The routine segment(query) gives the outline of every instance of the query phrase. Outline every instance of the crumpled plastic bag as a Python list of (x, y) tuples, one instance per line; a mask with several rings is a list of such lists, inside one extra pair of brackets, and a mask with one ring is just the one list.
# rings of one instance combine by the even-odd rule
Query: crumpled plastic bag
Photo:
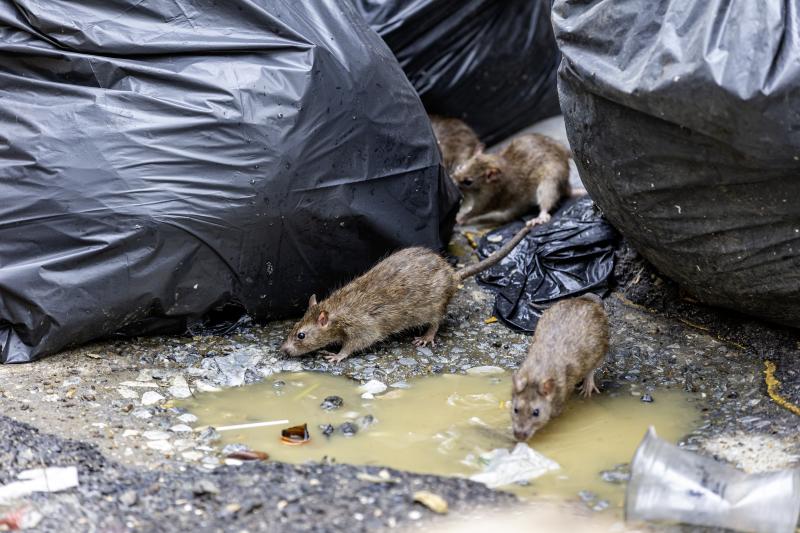
[(517, 443), (511, 452), (504, 448), (496, 449), (481, 455), (480, 460), (485, 466), (483, 472), (471, 475), (471, 480), (483, 483), (491, 488), (523, 482), (542, 476), (548, 472), (560, 469), (560, 465), (529, 447), (526, 443)]

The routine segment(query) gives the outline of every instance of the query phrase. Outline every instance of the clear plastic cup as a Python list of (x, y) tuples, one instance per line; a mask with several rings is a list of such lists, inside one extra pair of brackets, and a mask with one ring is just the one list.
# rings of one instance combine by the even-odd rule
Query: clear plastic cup
[(684, 450), (657, 437), (655, 430), (651, 426), (636, 452), (631, 467), (631, 477), (626, 491), (625, 516), (627, 521), (654, 521), (677, 522), (713, 527), (722, 527), (735, 530), (769, 533), (794, 533), (800, 516), (800, 469), (749, 475), (729, 466)]

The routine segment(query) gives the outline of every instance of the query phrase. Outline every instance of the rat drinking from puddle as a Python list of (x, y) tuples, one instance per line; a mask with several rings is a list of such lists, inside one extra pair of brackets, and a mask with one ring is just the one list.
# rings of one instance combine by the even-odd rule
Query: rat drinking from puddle
[(558, 302), (543, 313), (538, 323), (525, 360), (512, 377), (512, 421), (514, 437), (519, 441), (525, 441), (560, 413), (578, 383), (583, 379), (582, 392), (584, 397), (589, 397), (597, 388), (594, 382), (594, 373), (605, 357), (609, 346), (608, 318), (601, 299), (592, 293), (583, 296)]
[[(440, 255), (428, 249), (417, 247), (406, 248), (391, 254), (367, 272), (333, 293), (320, 303), (312, 294), (305, 315), (295, 324), (281, 348), (282, 353), (291, 356), (298, 356), (318, 350), (331, 362), (337, 362), (384, 339), (393, 334), (417, 327), (428, 326), (424, 335), (413, 340), (416, 346), (434, 345), (434, 339), (449, 303), (463, 280), (491, 267), (507, 255), (529, 232), (530, 228), (526, 226), (496, 252), (478, 263), (456, 270)], [(341, 349), (335, 354), (321, 349), (331, 345), (340, 345)]]
[(553, 211), (561, 199), (570, 195), (569, 172), (570, 151), (550, 138), (539, 134), (526, 134), (516, 138), (506, 147), (498, 153), (486, 153), (481, 150), (457, 168), (452, 175), (464, 196), (464, 204), (457, 218), (458, 224), (502, 224), (524, 215), (536, 204), (539, 208), (539, 216), (528, 221), (529, 226), (548, 222)]

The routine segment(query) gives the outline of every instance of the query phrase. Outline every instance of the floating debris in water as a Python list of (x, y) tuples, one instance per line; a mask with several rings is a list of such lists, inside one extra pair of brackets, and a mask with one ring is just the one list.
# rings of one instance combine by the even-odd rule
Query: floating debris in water
[(286, 444), (291, 445), (298, 445), (306, 443), (311, 439), (307, 428), (307, 423), (302, 425), (294, 426), (281, 431), (281, 441)]
[(340, 426), (340, 430), (342, 434), (348, 437), (354, 436), (358, 431), (358, 427), (354, 423), (350, 422), (346, 422)]
[(652, 396), (650, 394), (646, 393), (641, 396), (641, 401), (646, 403), (650, 403), (654, 402), (654, 400)]
[(328, 437), (334, 433), (335, 429), (333, 425), (329, 424), (323, 424), (319, 426), (319, 427), (323, 435), (324, 435)]
[(340, 408), (344, 404), (343, 399), (339, 396), (327, 396), (320, 405), (321, 408), (328, 411), (333, 410)]

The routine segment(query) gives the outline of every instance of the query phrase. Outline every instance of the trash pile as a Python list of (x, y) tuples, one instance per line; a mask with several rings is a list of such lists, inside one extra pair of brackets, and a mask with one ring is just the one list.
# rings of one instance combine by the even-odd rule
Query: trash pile
[(570, 144), (583, 183), (606, 217), (646, 259), (701, 301), (795, 327), (800, 323), (800, 285), (797, 274), (800, 263), (800, 154), (800, 131), (797, 127), (797, 94), (800, 89), (800, 68), (795, 60), (800, 51), (795, 25), (795, 7), (779, 2), (740, 2), (729, 4), (677, 0), (610, 2), (576, 2), (557, 0), (553, 7), (553, 25), (563, 57), (558, 86)]
[(258, 321), (298, 311), (311, 293), (325, 290), (367, 269), (390, 250), (413, 244), (440, 250), (449, 239), (459, 194), (440, 166), (439, 155), (425, 110), (392, 54), (350, 6), (319, 3), (223, 2), (210, 9), (198, 0), (126, 10), (111, 18), (101, 5), (51, 4), (23, 0), (0, 4), (0, 67), (3, 164), (0, 199), (0, 362), (24, 362), (110, 334), (182, 333), (211, 313), (249, 314)]
[(482, 141), (489, 145), (499, 141), (537, 121), (560, 113), (556, 89), (556, 74), (560, 57), (551, 26), (549, 3), (524, 0), (413, 0), (350, 0), (369, 24), (389, 46), (430, 113), (462, 119), (475, 129)]

